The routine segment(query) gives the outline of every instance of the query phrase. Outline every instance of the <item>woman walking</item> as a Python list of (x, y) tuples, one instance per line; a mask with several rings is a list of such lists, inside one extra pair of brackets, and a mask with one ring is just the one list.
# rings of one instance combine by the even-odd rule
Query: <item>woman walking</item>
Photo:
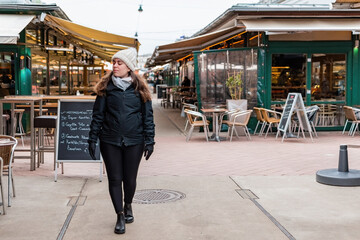
[(134, 73), (137, 53), (135, 49), (131, 48), (117, 52), (112, 58), (113, 71), (103, 77), (94, 89), (97, 96), (94, 106), (88, 141), (89, 145), (89, 152), (92, 158), (95, 159), (95, 151), (98, 138), (100, 139), (100, 150), (105, 163), (108, 176), (109, 188), (109, 192), (117, 215), (117, 219), (114, 232), (120, 234), (125, 233), (125, 223), (132, 223), (134, 220), (131, 204), (136, 190), (136, 182), (137, 174), (141, 158), (143, 153), (146, 160), (148, 160), (153, 151), (155, 130), (152, 107), (151, 96), (145, 81), (138, 75)]

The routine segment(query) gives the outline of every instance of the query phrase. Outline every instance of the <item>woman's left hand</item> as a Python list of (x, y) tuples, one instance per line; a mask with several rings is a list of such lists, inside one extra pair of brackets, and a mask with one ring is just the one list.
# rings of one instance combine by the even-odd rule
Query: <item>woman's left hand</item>
[(144, 150), (144, 156), (146, 160), (148, 160), (153, 152), (154, 148), (154, 146), (152, 145), (145, 145)]

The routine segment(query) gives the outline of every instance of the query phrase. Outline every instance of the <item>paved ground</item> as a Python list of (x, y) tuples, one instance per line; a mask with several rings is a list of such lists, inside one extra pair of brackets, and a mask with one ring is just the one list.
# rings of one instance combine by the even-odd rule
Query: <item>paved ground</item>
[[(359, 239), (360, 203), (357, 196), (360, 192), (360, 187), (335, 187), (319, 184), (315, 180), (315, 174), (318, 169), (337, 168), (339, 144), (359, 144), (359, 134), (352, 138), (337, 132), (321, 132), (313, 144), (309, 139), (290, 139), (282, 143), (271, 134), (267, 139), (255, 136), (249, 141), (242, 137), (231, 142), (206, 142), (203, 133), (195, 132), (189, 142), (185, 142), (185, 136), (183, 132), (184, 120), (177, 109), (166, 109), (159, 107), (159, 102), (154, 100), (154, 109), (156, 124), (156, 139), (155, 152), (149, 161), (143, 161), (139, 170), (138, 190), (155, 189), (166, 189), (179, 191), (187, 195), (183, 200), (159, 204), (134, 204), (135, 222), (127, 226), (127, 234), (120, 236), (113, 234), (115, 216), (107, 190), (107, 181), (99, 182), (99, 164), (65, 164), (65, 175), (60, 175), (58, 182), (54, 182), (52, 154), (48, 154), (45, 163), (35, 171), (29, 172), (29, 160), (16, 159), (14, 166), (17, 196), (13, 200), (12, 208), (7, 207), (7, 215), (0, 215), (0, 239), (174, 239), (322, 239)], [(360, 149), (349, 149), (350, 168), (360, 169)]]

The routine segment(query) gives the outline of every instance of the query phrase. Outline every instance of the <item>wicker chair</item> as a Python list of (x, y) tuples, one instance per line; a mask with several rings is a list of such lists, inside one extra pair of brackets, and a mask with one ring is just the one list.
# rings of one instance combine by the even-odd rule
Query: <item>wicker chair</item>
[(2, 214), (5, 215), (6, 213), (5, 206), (4, 193), (3, 188), (3, 184), (4, 182), (2, 177), (3, 175), (3, 160), (0, 156), (0, 188), (1, 198), (1, 202), (3, 209)]
[[(0, 135), (0, 157), (2, 160), (2, 164), (3, 164), (1, 173), (4, 173), (8, 175), (8, 204), (9, 208), (11, 206), (11, 202), (10, 198), (11, 194), (11, 187), (9, 186), (12, 186), (12, 194), (14, 198), (16, 196), (15, 191), (15, 189), (14, 180), (12, 172), (12, 167), (11, 165), (13, 161), (14, 151), (16, 146), (18, 142), (16, 138), (9, 136), (4, 135)], [(3, 185), (3, 181), (1, 178), (1, 185)]]

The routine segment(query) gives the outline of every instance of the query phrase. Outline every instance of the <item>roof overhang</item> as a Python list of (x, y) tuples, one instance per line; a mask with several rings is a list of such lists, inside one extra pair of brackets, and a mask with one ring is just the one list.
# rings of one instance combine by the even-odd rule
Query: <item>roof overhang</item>
[(243, 19), (255, 19), (278, 18), (283, 18), (286, 22), (288, 19), (305, 18), (315, 18), (319, 19), (324, 18), (360, 18), (360, 9), (332, 9), (329, 5), (317, 4), (237, 4), (228, 9), (222, 14), (202, 29), (195, 33), (193, 36), (197, 36), (211, 32), (215, 30), (221, 29), (224, 25), (230, 21), (235, 18), (242, 20)]
[(19, 34), (32, 20), (35, 16), (33, 15), (27, 15), (5, 14), (1, 14), (0, 17), (0, 44), (17, 44), (17, 40), (19, 39)]
[(360, 32), (360, 19), (249, 19), (245, 20), (241, 20), (245, 27), (247, 31), (253, 31), (264, 32), (268, 34), (279, 32), (283, 33), (290, 32), (298, 32), (321, 31), (350, 31), (354, 33)]

